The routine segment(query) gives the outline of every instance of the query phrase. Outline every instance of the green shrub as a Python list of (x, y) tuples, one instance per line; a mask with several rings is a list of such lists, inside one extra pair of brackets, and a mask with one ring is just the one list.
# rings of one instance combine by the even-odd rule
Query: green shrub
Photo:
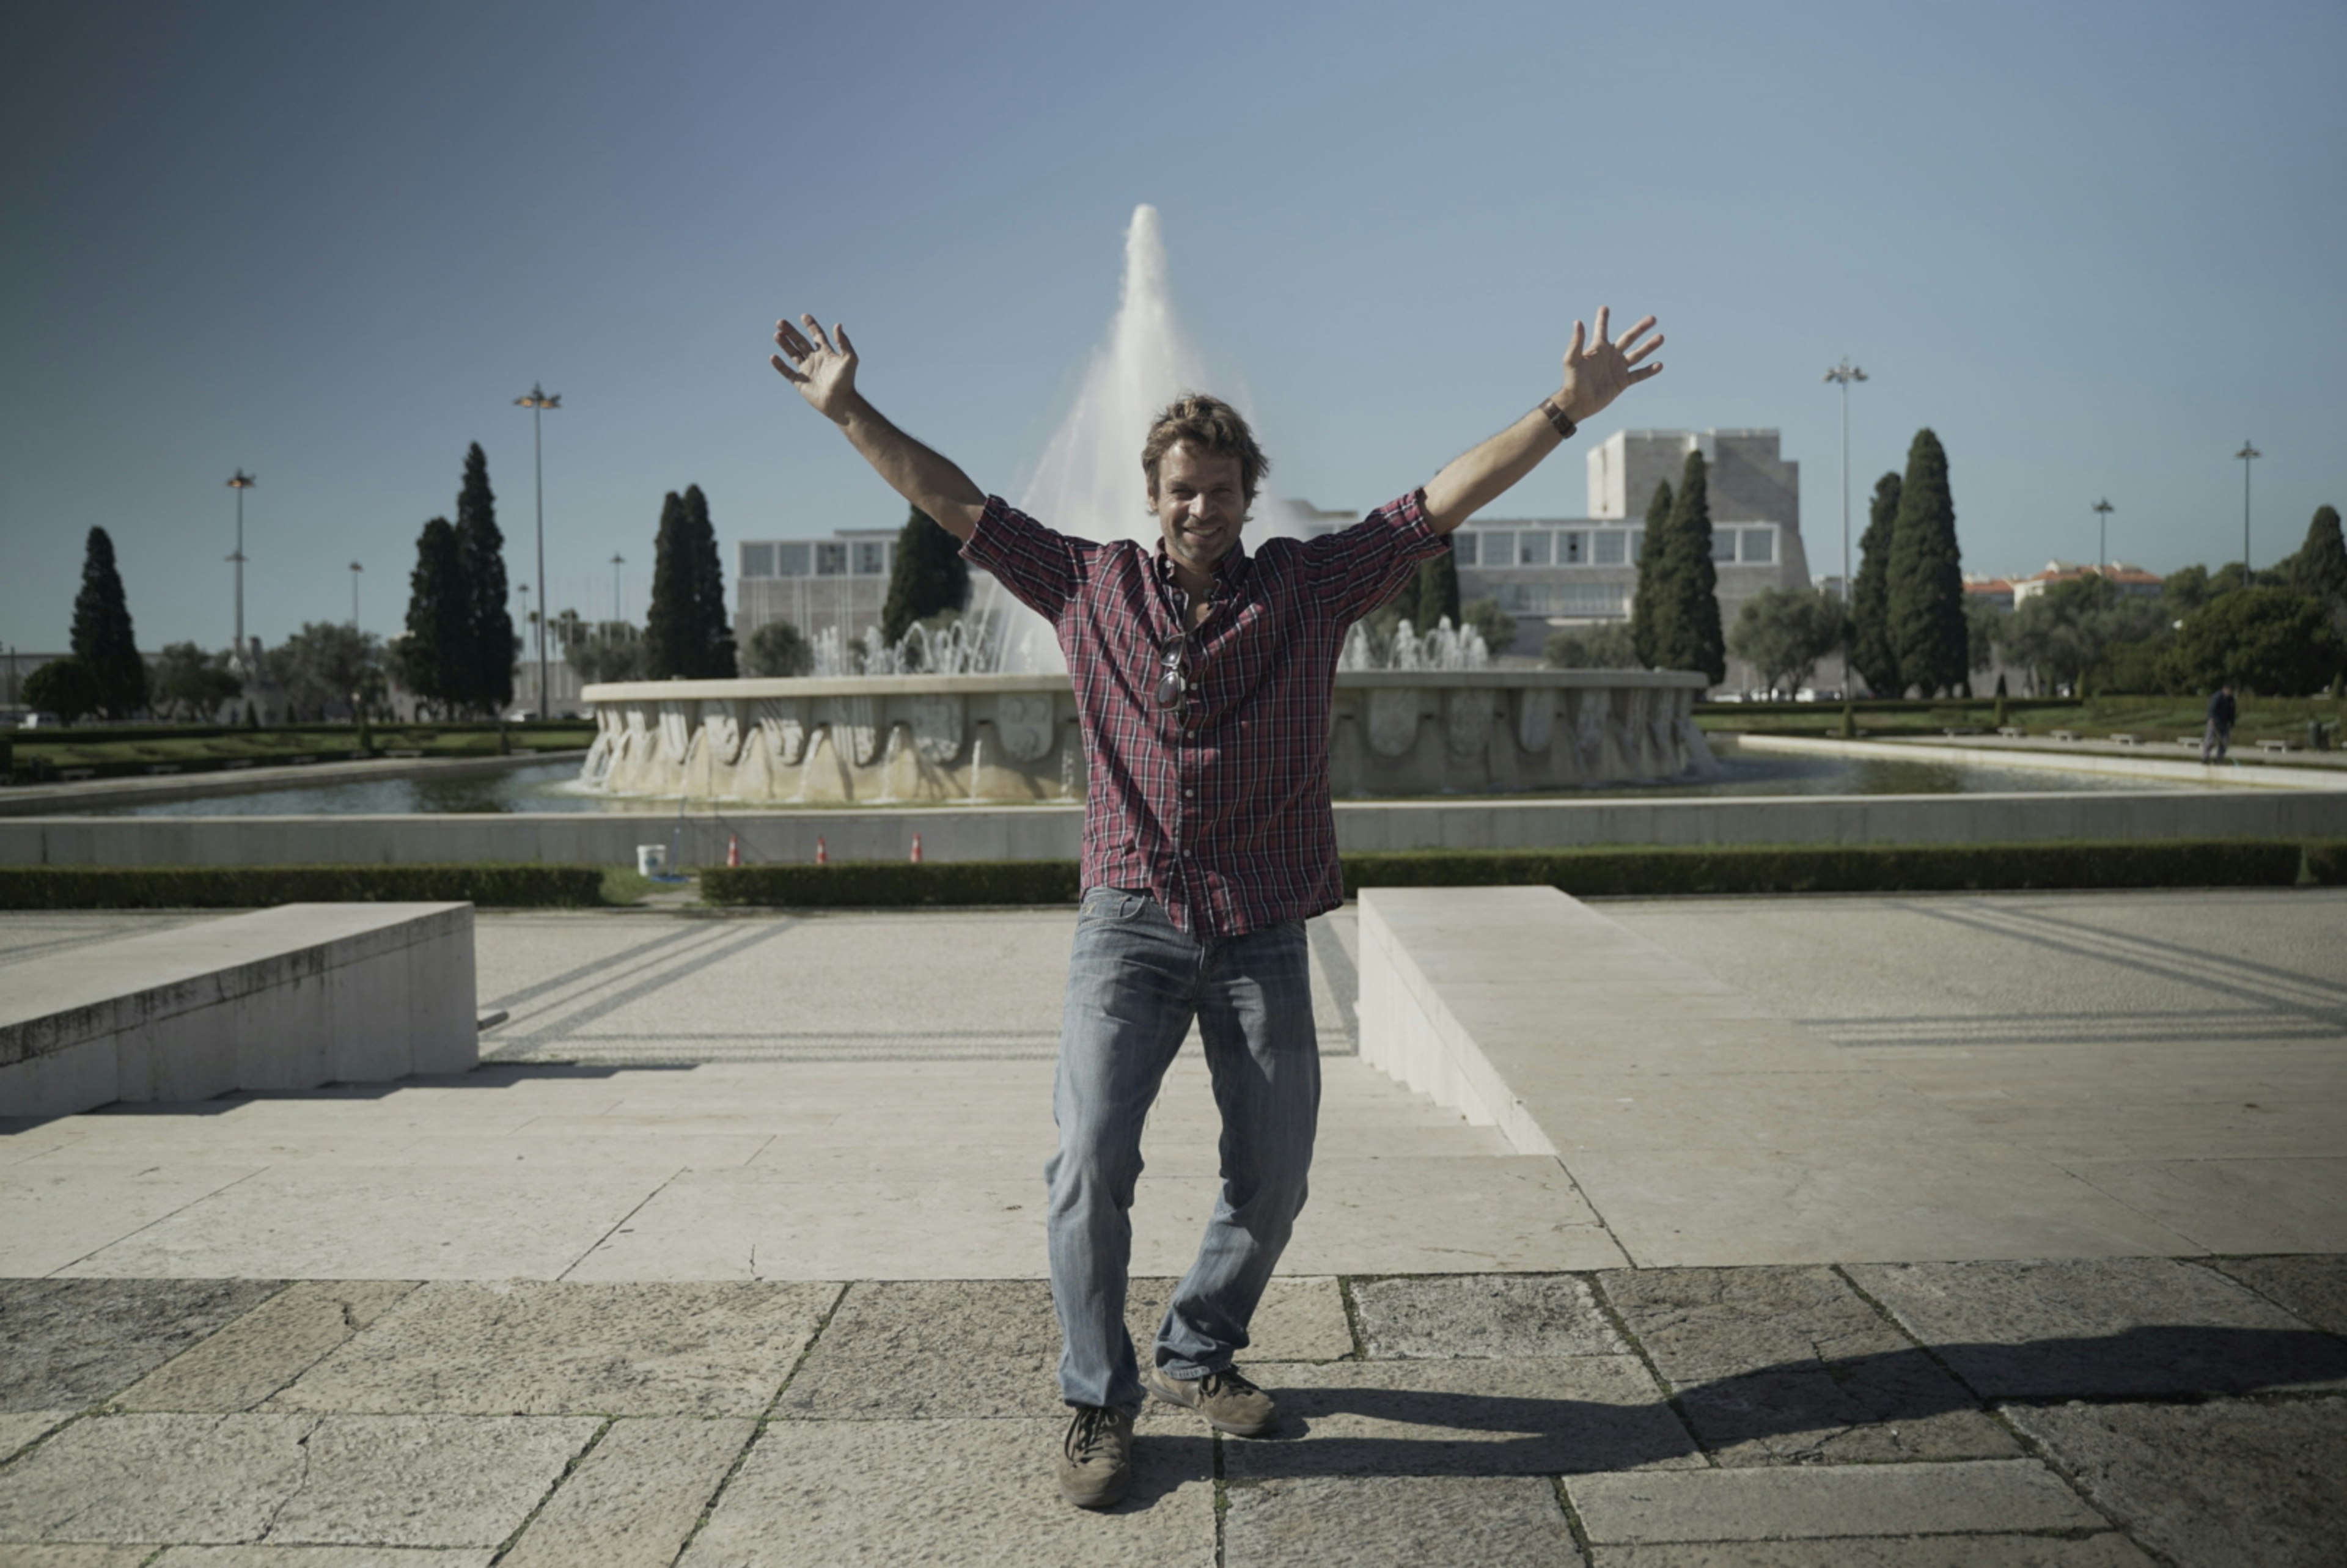
[(0, 909), (261, 907), (297, 902), (467, 902), (485, 907), (590, 907), (600, 903), (603, 869), (590, 866), (491, 865), (118, 867), (71, 866), (0, 867)]
[(2003, 845), (1820, 846), (1697, 846), (1464, 852), (1412, 852), (1349, 856), (1344, 863), (1348, 896), (1365, 886), (1545, 885), (1578, 897), (1830, 892), (1884, 892), (2166, 886), (2291, 886), (2298, 880), (2301, 846), (2287, 841), (2187, 841)]
[(827, 866), (776, 865), (707, 868), (701, 873), (702, 897), (711, 904), (796, 907), (896, 907), (1057, 904), (1073, 903), (1079, 896), (1079, 863), (1054, 861), (846, 862)]
[(2304, 865), (2307, 879), (2322, 886), (2347, 886), (2347, 841), (2334, 840), (2307, 844), (2304, 847)]

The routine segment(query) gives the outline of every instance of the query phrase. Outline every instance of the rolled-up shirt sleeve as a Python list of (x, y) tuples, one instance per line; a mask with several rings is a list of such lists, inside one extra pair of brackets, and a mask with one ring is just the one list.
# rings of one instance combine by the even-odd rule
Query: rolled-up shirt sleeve
[(1360, 619), (1396, 592), (1421, 562), (1438, 557), (1450, 548), (1448, 538), (1436, 531), (1425, 513), (1423, 490), (1419, 488), (1373, 510), (1360, 522), (1344, 529), (1307, 540), (1302, 547), (1307, 573), (1339, 619), (1348, 622)]
[(991, 574), (1019, 600), (1055, 625), (1087, 576), (1099, 545), (1052, 531), (996, 496), (989, 496), (979, 521), (959, 550), (964, 559)]

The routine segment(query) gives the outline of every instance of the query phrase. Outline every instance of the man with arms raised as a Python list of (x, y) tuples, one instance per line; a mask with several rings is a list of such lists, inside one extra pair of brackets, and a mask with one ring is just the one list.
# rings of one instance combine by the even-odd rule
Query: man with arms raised
[[(1277, 1425), (1274, 1402), (1233, 1366), (1306, 1194), (1320, 1088), (1303, 921), (1342, 902), (1327, 765), (1333, 676), (1348, 629), (1448, 547), (1444, 537), (1522, 477), (1628, 386), (1660, 372), (1651, 316), (1614, 339), (1600, 309), (1594, 341), (1574, 323), (1560, 388), (1504, 430), (1348, 529), (1307, 540), (1270, 539), (1250, 556), (1239, 537), (1268, 463), (1237, 411), (1211, 396), (1184, 395), (1159, 415), (1141, 452), (1142, 492), (1163, 533), (1154, 549), (1061, 536), (979, 489), (958, 466), (888, 423), (856, 389), (857, 355), (843, 327), (825, 333), (813, 316), (778, 324), (772, 364), (897, 492), (963, 542), (963, 554), (1052, 624), (1068, 659), (1089, 766), (1081, 886), (1055, 1089), (1059, 1149), (1047, 1165), (1050, 1273), (1063, 1342), (1061, 1390), (1074, 1412), (1058, 1462), (1061, 1492), (1080, 1507), (1112, 1507), (1130, 1486), (1133, 1419), (1145, 1391), (1194, 1409), (1220, 1431), (1255, 1437)], [(1177, 1287), (1143, 1371), (1124, 1326), (1132, 1207), (1146, 1112), (1194, 1019), (1222, 1116), (1222, 1189), (1195, 1263)]]

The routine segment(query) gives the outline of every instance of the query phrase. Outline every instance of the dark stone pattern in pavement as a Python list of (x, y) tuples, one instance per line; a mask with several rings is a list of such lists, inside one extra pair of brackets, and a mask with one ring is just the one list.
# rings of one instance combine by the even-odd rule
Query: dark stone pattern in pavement
[[(1049, 1292), (1037, 1281), (861, 1282), (851, 1285), (296, 1286), (255, 1281), (0, 1281), (0, 1390), (28, 1446), (0, 1463), (0, 1561), (94, 1561), (178, 1544), (300, 1562), (298, 1549), (390, 1550), (533, 1564), (575, 1561), (588, 1542), (610, 1566), (985, 1561), (1260, 1564), (1579, 1562), (1614, 1568), (1950, 1568), (1973, 1563), (2077, 1568), (2335, 1563), (2347, 1520), (2347, 1344), (2336, 1334), (2339, 1257), (1689, 1269), (1276, 1281), (1247, 1368), (1282, 1402), (1284, 1427), (1265, 1440), (1214, 1436), (1189, 1412), (1153, 1405), (1142, 1421), (1134, 1495), (1103, 1516), (1067, 1509), (1051, 1481), (1061, 1427)], [(308, 1324), (290, 1383), (255, 1409), (251, 1395), (278, 1375), (260, 1341)], [(1132, 1326), (1145, 1338), (1170, 1282), (1136, 1281)]]
[(81, 1406), (111, 1397), (283, 1289), (280, 1281), (49, 1278), (0, 1282), (0, 1411)]

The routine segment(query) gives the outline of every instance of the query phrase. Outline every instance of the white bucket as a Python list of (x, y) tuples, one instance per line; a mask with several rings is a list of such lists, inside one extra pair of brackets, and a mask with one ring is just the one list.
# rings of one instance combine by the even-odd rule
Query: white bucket
[(664, 843), (636, 845), (638, 874), (647, 877), (656, 877), (665, 874), (667, 866), (667, 846)]

